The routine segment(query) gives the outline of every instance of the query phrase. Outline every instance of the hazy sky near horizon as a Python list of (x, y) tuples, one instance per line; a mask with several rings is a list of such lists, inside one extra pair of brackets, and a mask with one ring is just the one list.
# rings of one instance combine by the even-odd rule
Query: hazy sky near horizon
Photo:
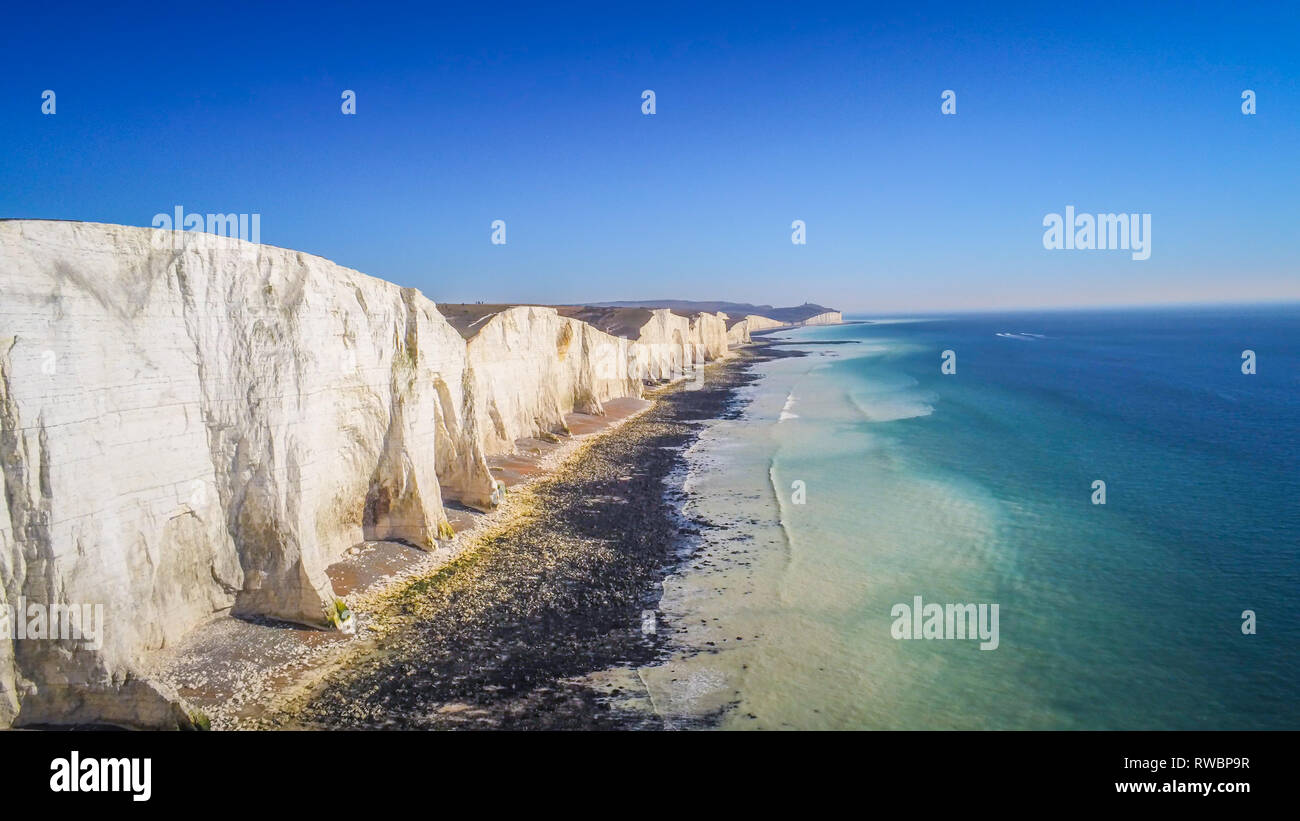
[[(886, 11), (868, 5), (545, 5), (302, 5), (174, 4), (148, 13), (102, 4), (11, 9), (0, 37), (0, 216), (75, 219), (148, 226), (158, 212), (260, 213), (262, 242), (306, 251), (422, 291), (435, 301), (573, 302), (671, 297), (795, 304), (809, 300), (856, 312), (1300, 299), (1300, 6), (1292, 2), (1253, 5), (1011, 4), (912, 4)], [(1045, 250), (1043, 218), (1073, 205), (1080, 213), (1150, 213), (1151, 258), (1133, 261), (1129, 252)], [(791, 244), (791, 221), (807, 223), (807, 245)], [(956, 91), (957, 114), (940, 114), (942, 91)], [(491, 222), (506, 220), (506, 245), (491, 244)], [(340, 113), (343, 90), (356, 91), (356, 116)], [(41, 114), (44, 89), (56, 91), (56, 114)], [(1255, 91), (1257, 114), (1241, 113), (1244, 89)], [(656, 93), (656, 114), (641, 114), (644, 89)]]

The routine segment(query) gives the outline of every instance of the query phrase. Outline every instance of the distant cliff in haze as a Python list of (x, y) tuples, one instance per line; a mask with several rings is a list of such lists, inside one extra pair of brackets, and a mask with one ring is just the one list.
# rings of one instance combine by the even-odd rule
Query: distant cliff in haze
[[(738, 316), (755, 315), (791, 324), (805, 323), (811, 319), (829, 314), (838, 315), (839, 310), (812, 303), (805, 303), (799, 306), (777, 308), (771, 305), (759, 305), (721, 301), (665, 300), (599, 302), (590, 304), (596, 307), (613, 307), (655, 309), (665, 308), (676, 311), (716, 313), (722, 312), (734, 317)], [(815, 324), (832, 324), (827, 321)]]

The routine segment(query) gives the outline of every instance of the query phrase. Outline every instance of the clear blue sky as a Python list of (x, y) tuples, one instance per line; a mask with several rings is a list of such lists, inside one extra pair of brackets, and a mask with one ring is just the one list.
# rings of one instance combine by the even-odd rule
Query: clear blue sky
[[(421, 290), (434, 300), (565, 302), (673, 297), (795, 304), (809, 299), (856, 312), (1300, 297), (1300, 4), (1060, 4), (902, 4), (894, 11), (868, 5), (743, 4), (722, 10), (695, 3), (518, 8), (502, 4), (365, 4), (344, 12), (332, 4), (171, 4), (140, 13), (111, 4), (20, 4), (9, 9), (0, 39), (0, 216), (76, 219), (142, 225), (179, 204), (189, 211), (261, 213), (263, 242), (303, 250)], [(1139, 263), (1122, 252), (1044, 251), (1042, 218), (1070, 204), (1084, 212), (1151, 212), (1152, 256)], [(493, 219), (507, 220), (507, 245), (489, 243)], [(939, 113), (944, 88), (958, 92), (956, 116)], [(344, 88), (357, 91), (357, 116), (339, 112)], [(807, 222), (808, 245), (789, 242), (793, 219)], [(55, 116), (40, 114), (42, 90), (58, 94)], [(641, 91), (657, 93), (657, 114), (641, 115)], [(1242, 115), (1240, 94), (1256, 91), (1258, 114)]]

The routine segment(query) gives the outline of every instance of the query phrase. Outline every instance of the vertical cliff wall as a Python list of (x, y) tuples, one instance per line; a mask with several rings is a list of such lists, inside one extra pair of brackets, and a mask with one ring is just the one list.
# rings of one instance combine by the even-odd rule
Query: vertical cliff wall
[(666, 309), (654, 311), (633, 339), (611, 335), (549, 307), (519, 306), (493, 314), (468, 341), (467, 347), (476, 423), (486, 454), (508, 452), (519, 438), (561, 431), (565, 414), (575, 411), (603, 414), (602, 403), (613, 397), (640, 396), (643, 384), (689, 377), (693, 366), (729, 356), (725, 318), (711, 313), (686, 318)]
[(790, 327), (788, 323), (753, 314), (748, 314), (742, 319), (733, 323), (727, 332), (728, 343), (733, 347), (751, 342), (751, 334), (755, 332), (777, 328)]
[(613, 397), (640, 396), (641, 380), (626, 367), (633, 342), (601, 332), (580, 321), (560, 316), (553, 307), (516, 307), (499, 312), (487, 320), (467, 344), (470, 377), (475, 400), (472, 410), (487, 453), (509, 452), (518, 438), (562, 431), (565, 415), (574, 411), (603, 414), (603, 402)]
[(812, 316), (796, 324), (801, 325), (825, 325), (842, 324), (843, 320), (842, 313), (838, 311), (829, 311)]
[(0, 514), (0, 607), (67, 608), (102, 605), (105, 623), (97, 638), (0, 638), (0, 724), (99, 722), (155, 727), (184, 725), (189, 720), (176, 695), (139, 677), (143, 659), (220, 611), (328, 626), (335, 598), (324, 568), (362, 539), (392, 539), (427, 548), (449, 533), (442, 496), (491, 505), (494, 486), (485, 458), (512, 449), (516, 438), (559, 429), (571, 410), (599, 413), (608, 398), (640, 395), (644, 382), (681, 377), (696, 363), (727, 356), (727, 328), (721, 315), (654, 312), (635, 340), (612, 336), (548, 308), (511, 308), (494, 316), (466, 341), (422, 295), (307, 254), (208, 236), (76, 222), (6, 221), (0, 223), (0, 443), (5, 502)]
[(399, 539), (427, 547), (446, 526), (434, 454), (442, 451), (448, 478), (470, 493), (490, 484), (481, 449), (467, 439), (461, 413), (466, 362), (463, 340), (422, 296), (307, 254), (209, 237), (162, 236), (151, 229), (63, 222), (0, 222), (0, 290), (5, 295), (0, 340), (0, 441), (7, 517), (0, 539), (5, 599), (43, 605), (103, 605), (106, 620), (100, 648), (76, 641), (14, 640), (9, 673), (0, 659), (0, 698), (21, 721), (86, 720), (155, 723), (172, 699), (161, 693), (152, 714), (124, 694), (141, 654), (175, 641), (195, 624), (220, 610), (325, 625), (335, 599), (324, 567), (361, 539)]
[(647, 323), (640, 329), (636, 345), (631, 354), (631, 371), (644, 380), (652, 381), (673, 379), (688, 375), (696, 365), (713, 360), (727, 358), (729, 351), (725, 314), (700, 313), (690, 317), (682, 316), (668, 309), (655, 309)]

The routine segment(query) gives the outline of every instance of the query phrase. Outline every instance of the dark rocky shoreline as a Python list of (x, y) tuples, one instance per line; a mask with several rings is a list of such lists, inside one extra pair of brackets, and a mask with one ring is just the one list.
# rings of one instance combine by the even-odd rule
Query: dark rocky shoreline
[(660, 623), (654, 635), (642, 635), (641, 612), (656, 609), (664, 579), (682, 560), (679, 547), (700, 523), (683, 523), (666, 496), (669, 477), (706, 421), (736, 414), (736, 389), (757, 379), (750, 366), (767, 358), (798, 355), (762, 344), (741, 351), (738, 357), (706, 367), (702, 387), (675, 385), (657, 392), (653, 408), (583, 446), (577, 457), (507, 502), (518, 508), (503, 526), (485, 535), (477, 548), (444, 570), (401, 591), (398, 601), (405, 623), (385, 636), (375, 649), (327, 676), (290, 714), (269, 717), (271, 726), (329, 729), (661, 729), (662, 721), (651, 712), (626, 708), (622, 692), (606, 693), (573, 681), (585, 674), (620, 666), (640, 667), (668, 654), (668, 626)]

